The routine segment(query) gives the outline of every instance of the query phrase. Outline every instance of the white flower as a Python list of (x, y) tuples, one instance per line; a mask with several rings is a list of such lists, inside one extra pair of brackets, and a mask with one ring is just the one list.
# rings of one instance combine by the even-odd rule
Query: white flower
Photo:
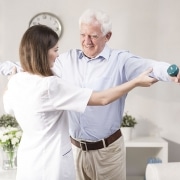
[(4, 133), (2, 132), (0, 132), (0, 140), (4, 135)]
[(20, 142), (22, 134), (22, 131), (20, 129), (16, 128), (8, 127), (10, 128), (5, 129), (4, 131), (0, 133), (0, 146), (1, 146), (6, 149), (11, 150), (18, 146)]
[(3, 135), (1, 139), (2, 141), (3, 142), (7, 142), (5, 141), (9, 140), (9, 136), (8, 135), (4, 135), (4, 137)]
[(22, 136), (22, 132), (21, 131), (17, 131), (15, 135), (16, 137), (20, 138)]
[(10, 134), (8, 135), (10, 140), (11, 139), (13, 138), (13, 134)]
[(15, 145), (19, 143), (19, 139), (15, 137), (15, 138), (12, 139), (11, 142), (14, 146)]

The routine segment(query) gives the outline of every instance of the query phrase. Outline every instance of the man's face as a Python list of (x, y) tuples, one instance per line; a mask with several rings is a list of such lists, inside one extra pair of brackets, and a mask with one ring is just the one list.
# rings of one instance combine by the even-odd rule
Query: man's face
[(110, 36), (108, 39), (108, 35), (103, 35), (101, 31), (101, 28), (99, 24), (93, 25), (95, 24), (81, 24), (80, 29), (80, 38), (82, 49), (85, 55), (90, 58), (96, 57), (99, 53), (103, 50), (106, 43), (109, 40)]

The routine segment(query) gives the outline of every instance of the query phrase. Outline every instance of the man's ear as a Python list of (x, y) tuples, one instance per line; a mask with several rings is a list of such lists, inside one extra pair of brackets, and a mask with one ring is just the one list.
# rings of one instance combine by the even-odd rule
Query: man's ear
[(112, 33), (113, 32), (109, 32), (106, 34), (106, 38), (108, 42), (109, 41), (111, 37)]

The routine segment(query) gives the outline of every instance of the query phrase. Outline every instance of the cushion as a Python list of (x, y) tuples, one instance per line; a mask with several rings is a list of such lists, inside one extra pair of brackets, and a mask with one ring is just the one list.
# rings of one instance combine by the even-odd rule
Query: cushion
[(162, 163), (152, 164), (148, 164), (146, 168), (146, 180), (180, 180), (180, 162), (172, 162), (168, 163)]

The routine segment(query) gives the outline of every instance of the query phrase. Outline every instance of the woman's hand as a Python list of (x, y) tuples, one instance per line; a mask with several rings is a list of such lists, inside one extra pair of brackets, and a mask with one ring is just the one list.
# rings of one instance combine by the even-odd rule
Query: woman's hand
[(152, 71), (154, 69), (151, 68), (142, 73), (137, 77), (134, 79), (136, 82), (136, 86), (144, 87), (148, 87), (152, 85), (157, 82), (158, 82), (158, 80), (154, 78), (149, 76), (149, 75)]

